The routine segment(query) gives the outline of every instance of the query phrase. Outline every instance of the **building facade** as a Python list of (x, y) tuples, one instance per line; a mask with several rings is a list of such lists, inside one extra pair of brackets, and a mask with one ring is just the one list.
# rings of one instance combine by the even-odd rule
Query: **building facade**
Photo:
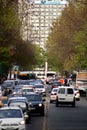
[(64, 8), (68, 3), (68, 0), (31, 0), (33, 1), (27, 0), (21, 0), (22, 4), (21, 4), (23, 7), (21, 9), (22, 12), (25, 12), (23, 13), (27, 15), (23, 18), (22, 35), (23, 39), (26, 40), (30, 40), (42, 47), (44, 48), (45, 46), (46, 41), (50, 31), (53, 21), (54, 21), (58, 18), (60, 17), (61, 13)]

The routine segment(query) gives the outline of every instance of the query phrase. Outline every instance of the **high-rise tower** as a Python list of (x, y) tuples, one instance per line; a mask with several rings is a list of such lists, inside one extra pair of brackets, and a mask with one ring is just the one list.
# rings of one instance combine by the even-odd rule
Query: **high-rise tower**
[[(25, 1), (26, 6), (25, 7), (26, 8), (24, 12), (26, 13), (27, 11), (27, 14), (23, 21), (24, 23), (22, 24), (24, 24), (23, 28), (24, 32), (23, 30), (23, 35), (22, 35), (24, 40), (30, 39), (31, 40), (35, 42), (33, 43), (40, 45), (41, 47), (45, 47), (45, 44), (50, 31), (51, 25), (52, 27), (52, 22), (56, 20), (59, 16), (60, 18), (61, 13), (64, 8), (68, 3), (68, 0), (30, 0), (32, 1), (28, 0), (21, 0), (22, 2)], [(24, 7), (24, 3), (23, 5)], [(23, 10), (24, 8), (23, 6)]]

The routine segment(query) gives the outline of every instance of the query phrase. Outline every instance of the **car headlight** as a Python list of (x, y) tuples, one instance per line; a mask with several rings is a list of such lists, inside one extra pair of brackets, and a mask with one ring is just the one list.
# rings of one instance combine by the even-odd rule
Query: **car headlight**
[(23, 120), (20, 122), (18, 123), (21, 125), (25, 125), (25, 121)]
[(40, 107), (43, 105), (40, 103), (39, 106)]

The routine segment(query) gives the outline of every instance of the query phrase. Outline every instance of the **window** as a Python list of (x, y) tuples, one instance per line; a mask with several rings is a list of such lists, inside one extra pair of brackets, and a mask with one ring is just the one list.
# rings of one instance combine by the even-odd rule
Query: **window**
[(65, 94), (65, 88), (60, 88), (58, 92), (60, 94)]
[(67, 89), (67, 94), (73, 94), (73, 89), (69, 89), (71, 88)]

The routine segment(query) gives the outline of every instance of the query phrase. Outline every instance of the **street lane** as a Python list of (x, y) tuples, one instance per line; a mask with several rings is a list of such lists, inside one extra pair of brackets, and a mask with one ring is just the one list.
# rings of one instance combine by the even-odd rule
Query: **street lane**
[(37, 130), (35, 129), (40, 130), (87, 130), (87, 100), (85, 98), (81, 98), (81, 100), (76, 102), (76, 107), (74, 108), (70, 106), (64, 105), (62, 105), (58, 107), (55, 106), (55, 103), (50, 104), (49, 95), (46, 97), (45, 108), (45, 115), (46, 116), (42, 117), (39, 115), (33, 115), (32, 120), (30, 124), (26, 126), (26, 130)]

